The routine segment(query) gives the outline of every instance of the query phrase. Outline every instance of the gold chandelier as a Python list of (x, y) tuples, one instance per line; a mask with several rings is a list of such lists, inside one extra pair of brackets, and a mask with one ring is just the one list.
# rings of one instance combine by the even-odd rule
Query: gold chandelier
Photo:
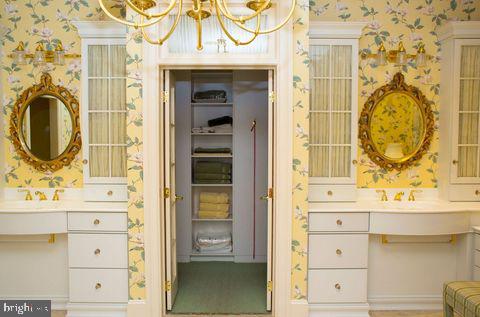
[[(291, 0), (291, 7), (287, 17), (277, 25), (268, 29), (261, 29), (261, 14), (272, 7), (272, 0), (250, 0), (244, 5), (253, 12), (247, 15), (234, 15), (227, 4), (228, 0), (190, 0), (192, 3), (191, 9), (186, 12), (187, 16), (195, 20), (197, 31), (197, 50), (203, 50), (202, 37), (202, 20), (210, 18), (215, 15), (222, 30), (235, 45), (247, 45), (251, 43), (260, 35), (272, 33), (283, 27), (290, 19), (294, 12), (297, 0)], [(139, 15), (139, 21), (127, 21), (114, 16), (108, 11), (103, 2), (105, 0), (98, 0), (101, 8), (110, 18), (125, 25), (132, 27), (141, 29), (143, 38), (148, 42), (152, 44), (162, 45), (174, 32), (180, 20), (184, 6), (184, 0), (168, 0), (169, 4), (164, 11), (157, 13), (151, 13), (147, 12), (157, 7), (157, 3), (152, 0), (125, 0), (128, 7)], [(171, 13), (177, 7), (177, 12), (170, 28), (164, 36), (156, 40), (151, 38), (147, 33), (145, 29), (161, 21)], [(232, 21), (236, 26), (251, 36), (246, 40), (241, 40), (235, 37), (227, 28), (225, 24), (226, 19)], [(246, 26), (246, 22), (255, 20), (255, 27), (253, 28)]]

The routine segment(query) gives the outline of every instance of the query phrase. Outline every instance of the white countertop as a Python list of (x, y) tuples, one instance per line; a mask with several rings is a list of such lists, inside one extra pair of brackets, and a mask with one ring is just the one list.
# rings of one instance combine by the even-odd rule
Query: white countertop
[(52, 201), (40, 201), (36, 200), (32, 201), (13, 201), (5, 200), (0, 202), (0, 213), (33, 213), (72, 212), (127, 212), (127, 202), (89, 202), (74, 200)]
[(356, 202), (339, 202), (317, 203), (309, 203), (309, 212), (362, 212), (385, 213), (447, 213), (470, 212), (480, 212), (480, 202), (453, 202), (440, 200), (428, 201), (416, 201), (412, 202), (408, 201), (390, 201), (386, 202), (367, 200), (360, 200)]

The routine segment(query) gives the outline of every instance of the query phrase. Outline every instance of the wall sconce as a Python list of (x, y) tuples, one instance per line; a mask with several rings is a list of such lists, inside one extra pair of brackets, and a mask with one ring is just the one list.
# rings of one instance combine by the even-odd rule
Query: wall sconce
[(59, 40), (54, 50), (46, 50), (43, 43), (39, 43), (36, 48), (34, 54), (27, 54), (25, 51), (25, 47), (24, 42), (20, 41), (17, 47), (9, 57), (14, 59), (14, 62), (18, 65), (27, 65), (27, 59), (32, 59), (34, 66), (42, 66), (48, 63), (52, 63), (60, 66), (65, 65), (65, 58), (79, 58), (82, 56), (79, 54), (66, 54), (62, 44)]
[(398, 66), (403, 66), (407, 64), (409, 60), (415, 60), (416, 66), (419, 67), (425, 67), (428, 60), (432, 59), (432, 56), (426, 54), (425, 48), (423, 43), (420, 43), (416, 54), (407, 54), (407, 53), (402, 41), (400, 41), (397, 50), (393, 50), (387, 51), (382, 42), (379, 46), (378, 50), (376, 54), (368, 54), (362, 53), (362, 59), (375, 59), (375, 64), (379, 66), (385, 66), (389, 63), (393, 63)]

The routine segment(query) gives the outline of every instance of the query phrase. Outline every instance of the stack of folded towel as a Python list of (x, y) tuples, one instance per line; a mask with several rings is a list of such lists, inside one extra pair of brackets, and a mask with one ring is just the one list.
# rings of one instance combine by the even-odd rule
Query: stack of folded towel
[(194, 173), (194, 183), (199, 184), (231, 184), (232, 180), (231, 175), (232, 166), (231, 163), (215, 161), (200, 161), (195, 164)]
[(229, 216), (229, 197), (227, 193), (202, 192), (199, 198), (200, 203), (199, 206), (198, 217), (201, 219), (227, 219)]
[(200, 252), (217, 253), (224, 253), (231, 252), (233, 248), (232, 247), (232, 238), (231, 233), (226, 232), (224, 233), (198, 233), (195, 242), (195, 249)]

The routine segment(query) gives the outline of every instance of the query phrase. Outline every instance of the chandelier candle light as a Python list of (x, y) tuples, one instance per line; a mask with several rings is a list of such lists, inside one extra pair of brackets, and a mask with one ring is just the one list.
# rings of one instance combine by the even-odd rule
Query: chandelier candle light
[[(296, 6), (297, 0), (291, 0), (291, 6), (288, 14), (286, 18), (274, 27), (267, 29), (260, 29), (262, 13), (272, 8), (273, 4), (272, 0), (251, 0), (245, 3), (245, 6), (253, 12), (247, 15), (234, 15), (227, 4), (228, 0), (193, 0), (192, 6), (186, 13), (187, 16), (195, 20), (197, 31), (197, 50), (203, 50), (202, 35), (202, 20), (215, 16), (222, 30), (235, 45), (247, 45), (251, 43), (260, 35), (272, 33), (285, 26), (292, 16)], [(152, 44), (161, 45), (173, 34), (180, 20), (184, 6), (184, 0), (170, 0), (169, 4), (164, 11), (156, 13), (147, 12), (157, 7), (157, 3), (152, 0), (125, 0), (127, 6), (139, 15), (139, 21), (134, 22), (121, 19), (111, 14), (104, 5), (103, 0), (98, 0), (101, 8), (111, 19), (128, 26), (141, 29), (143, 38), (148, 42)], [(145, 29), (161, 21), (172, 13), (175, 7), (177, 11), (173, 22), (166, 34), (162, 37), (156, 40), (152, 39), (147, 33)], [(234, 23), (237, 27), (250, 34), (250, 38), (243, 41), (235, 37), (227, 28), (225, 24), (225, 18)], [(251, 21), (255, 21), (255, 27), (253, 28), (246, 26), (246, 22)]]

